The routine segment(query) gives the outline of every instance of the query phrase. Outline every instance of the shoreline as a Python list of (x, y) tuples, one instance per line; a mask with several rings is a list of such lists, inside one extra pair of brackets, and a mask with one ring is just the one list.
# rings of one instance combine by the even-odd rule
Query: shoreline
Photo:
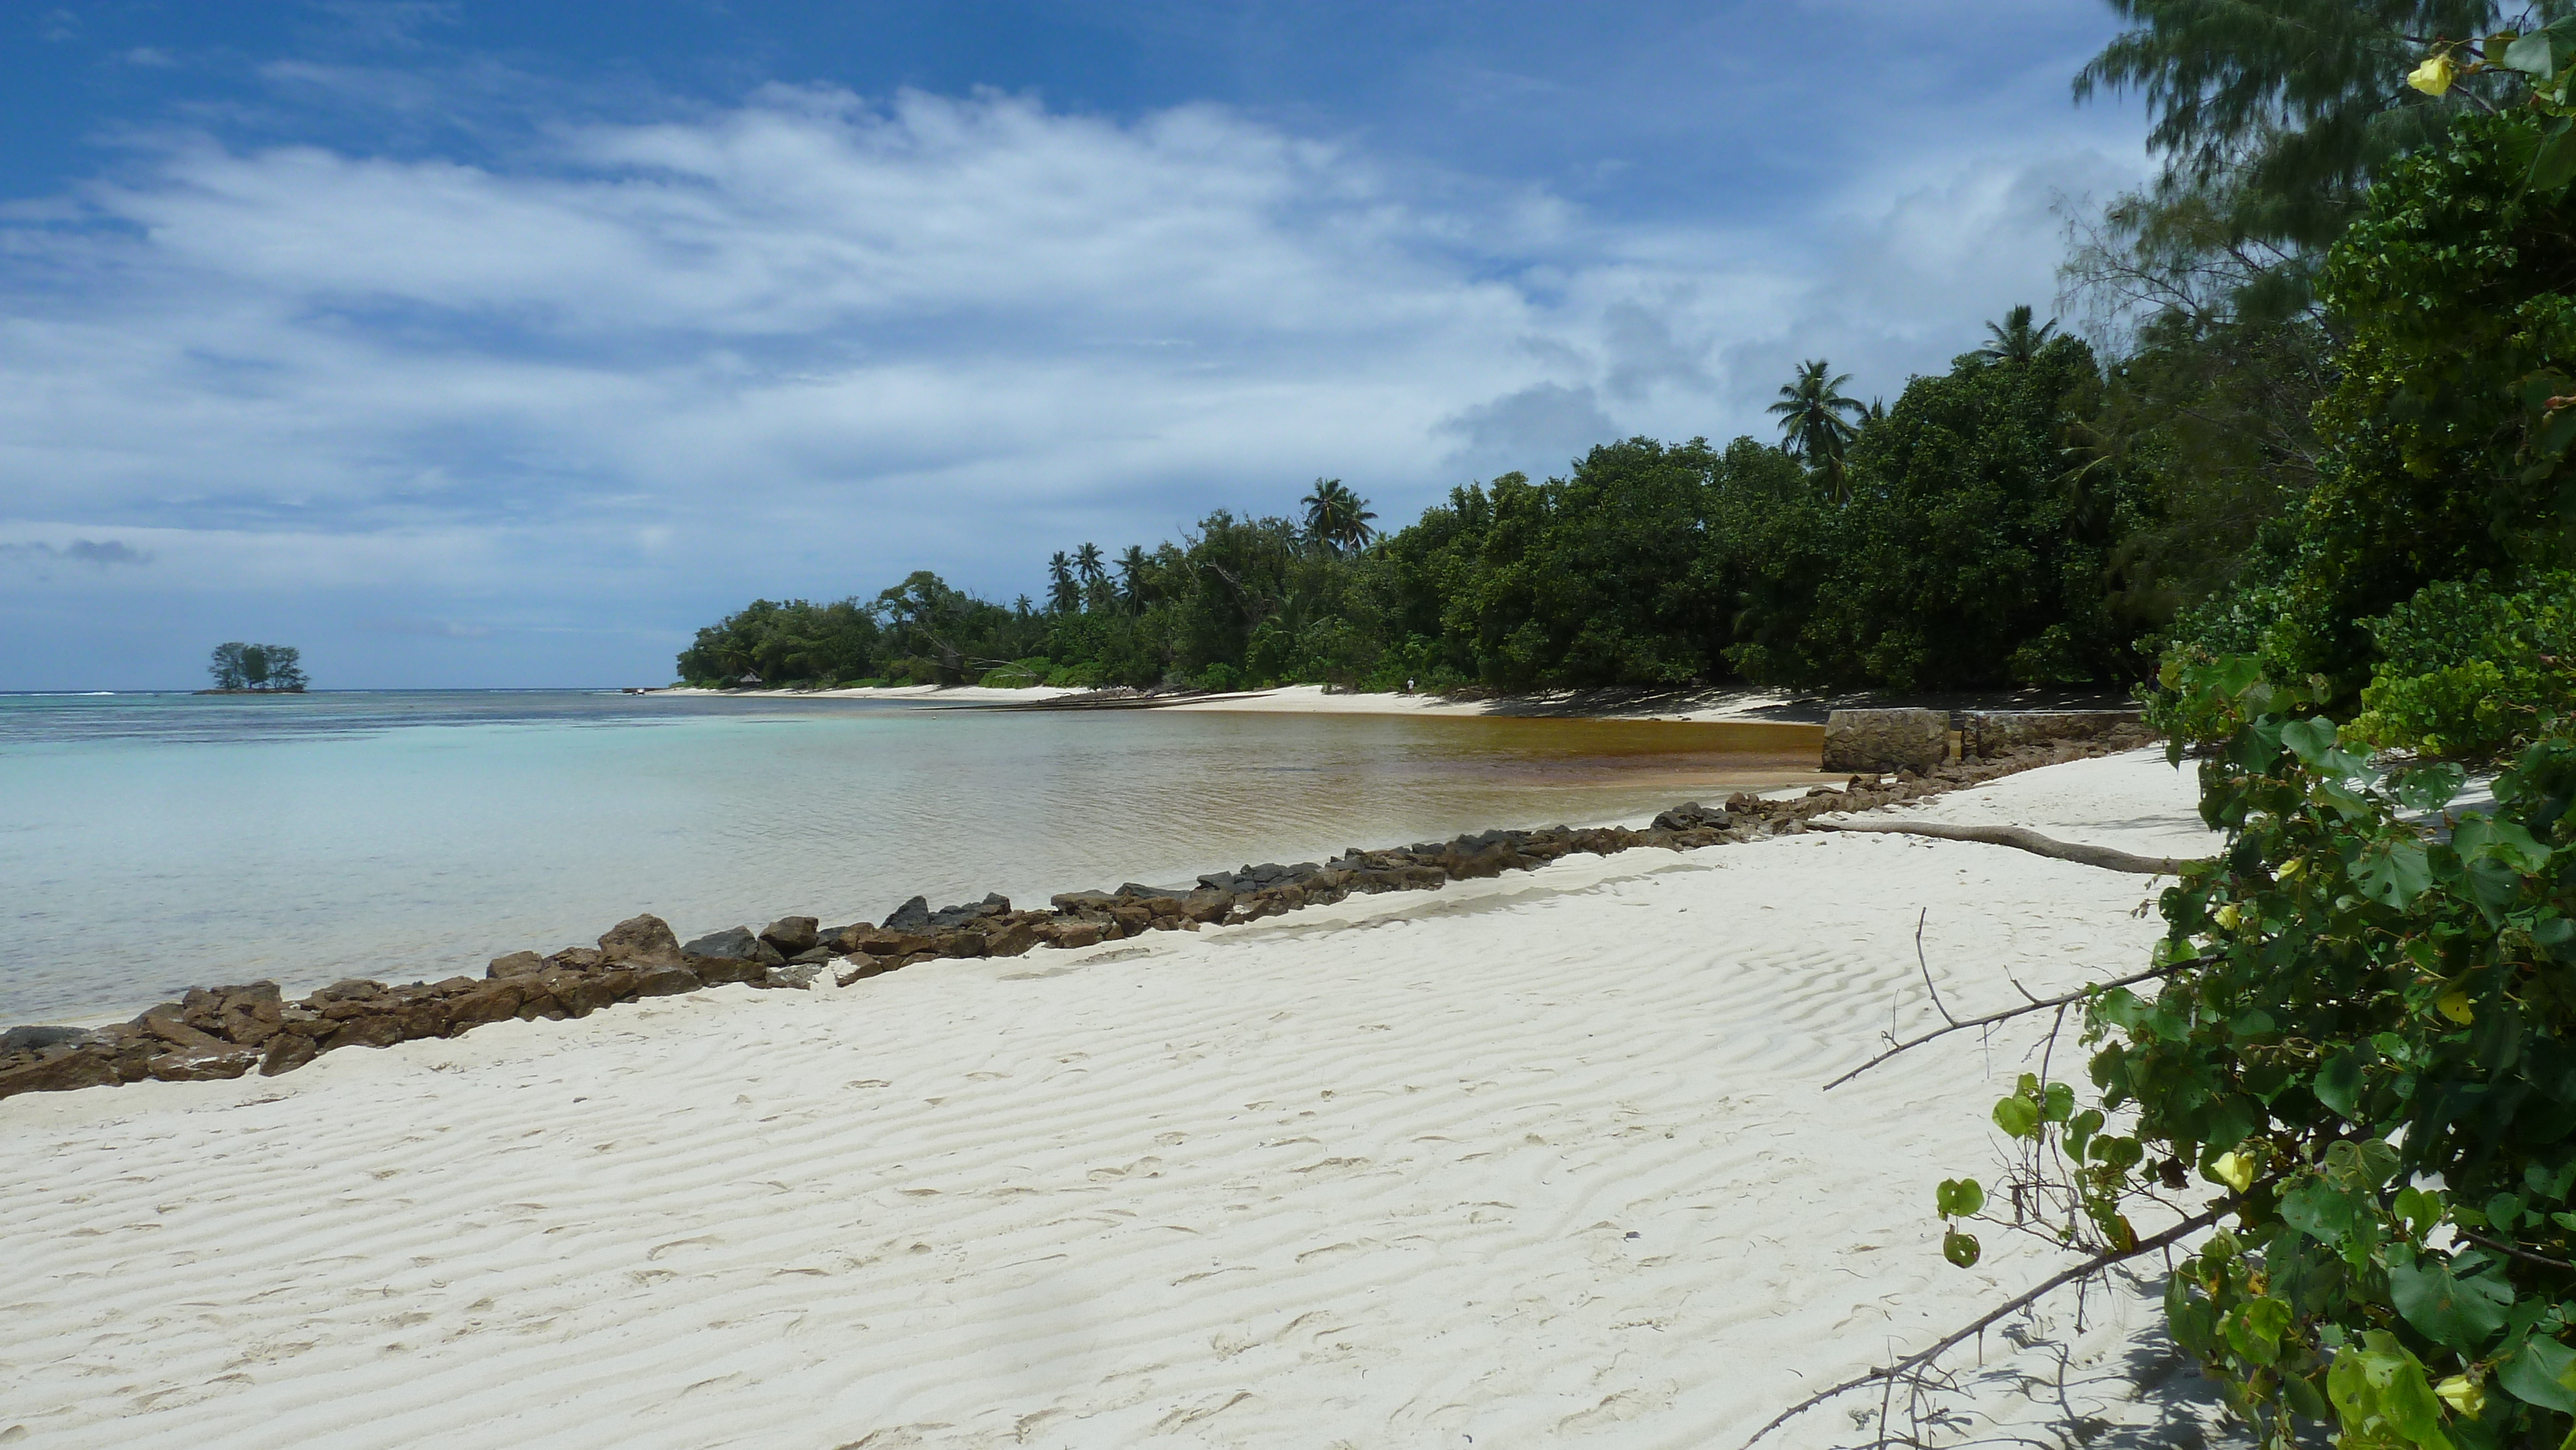
[(1203, 712), (1405, 715), (1499, 718), (1560, 718), (1718, 723), (1778, 722), (1822, 726), (1832, 709), (1921, 707), (1948, 710), (2135, 710), (2135, 703), (2124, 694), (2095, 690), (2026, 690), (1901, 694), (1874, 692), (1824, 694), (1747, 688), (1554, 690), (1474, 698), (1434, 694), (1340, 691), (1319, 684), (1230, 692), (1108, 692), (1058, 687), (1000, 688), (920, 685), (819, 690), (663, 688), (633, 689), (628, 693), (712, 698), (855, 699), (966, 707), (1144, 709)]
[[(1408, 847), (1352, 848), (1334, 859), (1202, 874), (1194, 886), (1125, 885), (1057, 893), (1044, 910), (1016, 910), (1002, 895), (934, 910), (918, 896), (882, 923), (831, 924), (790, 915), (761, 928), (746, 923), (683, 941), (662, 918), (648, 913), (620, 922), (591, 946), (498, 954), (480, 978), (459, 975), (397, 987), (373, 978), (346, 978), (290, 1001), (273, 980), (196, 987), (123, 1020), (112, 1014), (13, 1026), (0, 1033), (0, 1097), (159, 1082), (199, 1082), (296, 1071), (330, 1050), (455, 1037), (508, 1019), (578, 1018), (603, 1008), (734, 983), (805, 991), (826, 977), (838, 986), (934, 960), (1016, 956), (1040, 946), (1069, 950), (1146, 933), (1239, 925), (1360, 894), (1440, 889), (1449, 883), (1547, 867), (1575, 853), (1607, 857), (1650, 845), (1679, 852), (1797, 833), (1815, 816), (1917, 802), (2045, 765), (2106, 752), (2103, 740), (2021, 746), (1996, 757), (1944, 765), (1927, 775), (1851, 776), (1846, 787), (1794, 786), (1729, 795), (1723, 808), (1687, 802), (1660, 813), (1643, 831), (1614, 826), (1496, 829)], [(1722, 722), (1736, 730), (1804, 732), (1816, 726)]]
[[(357, 1403), (385, 1443), (690, 1446), (714, 1443), (985, 1445), (1424, 1443), (1730, 1443), (1811, 1386), (1928, 1339), (2056, 1266), (2046, 1248), (2003, 1234), (1973, 1271), (1942, 1264), (1928, 1185), (1989, 1166), (1985, 1106), (2022, 1069), (2036, 1031), (1946, 1040), (1826, 1095), (1817, 1086), (1869, 1055), (1881, 1029), (1930, 1016), (1919, 972), (1961, 1011), (2096, 979), (2141, 955), (2157, 928), (2131, 914), (2148, 882), (1985, 845), (1817, 832), (1711, 850), (1588, 857), (1418, 893), (1370, 895), (1201, 933), (1173, 931), (1034, 956), (941, 960), (819, 992), (717, 990), (322, 1060), (288, 1077), (23, 1096), (0, 1102), (0, 1146), (29, 1168), (0, 1187), (22, 1266), (0, 1352), (19, 1391), (0, 1419), (36, 1444), (205, 1445), (327, 1438)], [(2154, 1284), (2121, 1278), (2091, 1294), (2079, 1328), (2072, 1296), (1958, 1362), (1963, 1435), (2093, 1415), (2117, 1425), (2215, 1428), (2215, 1411), (2155, 1333)], [(2188, 773), (2137, 750), (2018, 772), (1914, 802), (1917, 819), (2015, 826), (2152, 855), (2206, 854)], [(1782, 1446), (1830, 1442), (1839, 1408), (1791, 1425)]]

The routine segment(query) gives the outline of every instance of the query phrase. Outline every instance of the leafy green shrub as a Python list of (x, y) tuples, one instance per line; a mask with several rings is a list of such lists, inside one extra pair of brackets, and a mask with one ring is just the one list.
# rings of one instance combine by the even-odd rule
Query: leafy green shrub
[[(2279, 687), (2237, 656), (2175, 667), (2171, 679), (2196, 730), (2175, 740), (2214, 749), (2201, 766), (2203, 818), (2226, 833), (2224, 849), (2164, 893), (2153, 996), (2118, 988), (2091, 993), (2083, 1020), (2097, 1102), (2083, 1106), (2067, 1084), (2032, 1079), (1994, 1108), (1995, 1123), (2023, 1145), (2011, 1198), (2017, 1210), (2043, 1203), (2041, 1233), (2111, 1261), (2142, 1246), (2131, 1216), (2215, 1229), (2168, 1281), (2168, 1327), (2272, 1447), (2296, 1443), (2292, 1420), (2332, 1422), (2343, 1446), (2437, 1449), (2559, 1445), (2576, 1419), (2576, 1003), (2576, 731), (2551, 723), (2496, 781), (2493, 813), (2462, 813), (2447, 838), (2408, 819), (2449, 803), (2466, 774), (2442, 762), (2388, 774), (2352, 750), (2353, 734), (2307, 711), (2320, 686)], [(1964, 1228), (1990, 1196), (1972, 1180), (1949, 1180), (1935, 1197), (1953, 1262), (1974, 1262), (1978, 1246)]]
[(2445, 141), (2394, 162), (2371, 192), (2369, 210), (2332, 248), (2319, 291), (2343, 339), (2334, 361), (2339, 383), (2313, 412), (2324, 455), (2277, 568), (2248, 581), (2248, 599), (2199, 613), (2200, 631), (2177, 629), (2177, 638), (2207, 650), (2259, 652), (2276, 678), (2329, 676), (2343, 704), (2367, 681), (2374, 647), (2366, 621), (2388, 613), (2430, 583), (2540, 568), (2566, 556), (2576, 497), (2576, 410), (2546, 411), (2548, 399), (2576, 391), (2576, 300), (2564, 283), (2576, 266), (2576, 197), (2523, 185), (2540, 126), (2526, 114), (2460, 118)]
[(2539, 722), (2576, 707), (2576, 573), (2556, 572), (2538, 577), (2529, 589), (2500, 594), (2484, 578), (2430, 585), (2368, 626), (2381, 658), (2361, 699), (2366, 712), (2352, 723), (2356, 737), (2372, 745), (2452, 758), (2490, 759), (2530, 740)]

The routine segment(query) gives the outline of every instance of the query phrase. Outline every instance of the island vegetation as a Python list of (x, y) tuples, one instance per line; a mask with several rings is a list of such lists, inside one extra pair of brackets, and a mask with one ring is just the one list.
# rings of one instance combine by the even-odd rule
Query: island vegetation
[(309, 681), (300, 665), (300, 653), (294, 646), (225, 642), (213, 648), (208, 668), (213, 684), (211, 693), (300, 693), (308, 687)]

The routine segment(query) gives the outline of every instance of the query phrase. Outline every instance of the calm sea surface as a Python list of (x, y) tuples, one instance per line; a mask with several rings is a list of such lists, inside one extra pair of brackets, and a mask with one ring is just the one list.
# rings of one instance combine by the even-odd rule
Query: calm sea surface
[(998, 890), (1027, 906), (1065, 889), (1187, 883), (1200, 872), (1443, 837), (1471, 829), (1616, 820), (1813, 770), (1764, 728), (1665, 723), (1134, 711), (1012, 714), (845, 700), (727, 699), (519, 691), (343, 693), (253, 699), (175, 695), (0, 697), (0, 1024), (133, 1010), (192, 985), (274, 978), (293, 993), (350, 974), (402, 981), (472, 972), (504, 950), (572, 946), (638, 910), (664, 915), (684, 937), (790, 913), (873, 921), (916, 892), (940, 906)]

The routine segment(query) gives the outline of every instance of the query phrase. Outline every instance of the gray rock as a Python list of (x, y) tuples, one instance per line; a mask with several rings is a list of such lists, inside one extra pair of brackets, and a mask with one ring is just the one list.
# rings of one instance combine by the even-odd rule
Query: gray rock
[(93, 1034), (87, 1029), (63, 1026), (27, 1025), (12, 1028), (0, 1033), (0, 1055), (66, 1045), (74, 1045), (87, 1041)]
[(1008, 914), (1011, 908), (1008, 898), (996, 893), (990, 893), (981, 902), (951, 906), (929, 914), (929, 929), (935, 932), (950, 931), (979, 924)]
[(825, 968), (823, 963), (799, 962), (767, 968), (763, 984), (768, 988), (781, 989), (809, 990), (817, 977)]
[(790, 966), (826, 964), (833, 960), (838, 954), (831, 947), (817, 946), (794, 956), (786, 964)]
[(911, 934), (925, 934), (931, 929), (931, 912), (924, 897), (914, 896), (889, 914), (882, 926), (885, 931)]
[(1969, 758), (1990, 758), (2020, 747), (2064, 741), (2093, 741), (2125, 727), (2142, 727), (2142, 714), (2135, 710), (2098, 710), (2090, 711), (1963, 711), (1959, 717), (1963, 755)]
[(761, 939), (777, 950), (784, 957), (793, 957), (818, 945), (819, 936), (817, 919), (809, 916), (789, 916), (779, 919), (759, 934)]
[(735, 927), (694, 939), (681, 949), (684, 964), (695, 959), (754, 963), (763, 967), (780, 964), (785, 960), (784, 955), (746, 927)]
[(1888, 709), (1880, 710), (1834, 710), (1828, 718), (1820, 768), (1832, 772), (1928, 771), (1946, 762), (1949, 756), (1949, 713), (1925, 709)]
[(607, 963), (639, 967), (683, 965), (679, 943), (667, 923), (652, 914), (642, 914), (620, 923), (598, 938), (599, 949)]

